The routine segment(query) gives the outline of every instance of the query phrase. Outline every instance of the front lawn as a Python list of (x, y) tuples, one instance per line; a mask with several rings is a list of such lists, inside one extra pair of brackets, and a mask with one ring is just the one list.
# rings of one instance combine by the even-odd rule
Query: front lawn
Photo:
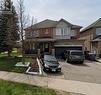
[(34, 86), (29, 85), (25, 84), (16, 83), (2, 80), (0, 80), (0, 95), (58, 95), (55, 93), (57, 92), (51, 89), (45, 88)]
[[(13, 72), (21, 73), (25, 73), (25, 72), (27, 69), (27, 67), (15, 67), (15, 65), (17, 62), (21, 62), (22, 61), (21, 58), (13, 57), (17, 55), (16, 53), (12, 53), (13, 56), (11, 57), (7, 57), (7, 54), (0, 54), (0, 71), (4, 71)], [(32, 61), (31, 58), (27, 58), (25, 59), (28, 63), (28, 61), (31, 62)]]
[[(22, 53), (14, 52), (12, 50), (11, 56), (20, 56), (21, 54)], [(7, 56), (7, 52), (2, 52), (1, 54), (0, 52), (0, 57), (2, 57)]]

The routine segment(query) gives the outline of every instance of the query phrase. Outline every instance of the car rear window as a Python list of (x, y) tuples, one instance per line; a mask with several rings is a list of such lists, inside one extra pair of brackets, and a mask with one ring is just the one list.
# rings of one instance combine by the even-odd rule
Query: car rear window
[(44, 58), (45, 61), (57, 61), (55, 57), (50, 55), (45, 55)]
[(71, 55), (83, 55), (83, 52), (71, 52)]

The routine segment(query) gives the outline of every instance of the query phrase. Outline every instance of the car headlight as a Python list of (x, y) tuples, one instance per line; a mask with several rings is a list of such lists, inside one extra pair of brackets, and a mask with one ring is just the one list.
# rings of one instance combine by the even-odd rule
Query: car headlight
[(45, 67), (49, 67), (46, 63), (45, 66)]
[(61, 68), (60, 64), (58, 67), (59, 68)]
[(69, 59), (72, 59), (74, 57), (69, 56)]

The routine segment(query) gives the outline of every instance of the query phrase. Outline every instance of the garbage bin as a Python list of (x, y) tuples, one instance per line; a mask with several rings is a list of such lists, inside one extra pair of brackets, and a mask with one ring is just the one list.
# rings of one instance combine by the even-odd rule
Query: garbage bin
[(96, 54), (94, 53), (89, 53), (89, 58), (91, 61), (95, 61), (96, 59)]
[(84, 51), (85, 59), (89, 60), (89, 51)]

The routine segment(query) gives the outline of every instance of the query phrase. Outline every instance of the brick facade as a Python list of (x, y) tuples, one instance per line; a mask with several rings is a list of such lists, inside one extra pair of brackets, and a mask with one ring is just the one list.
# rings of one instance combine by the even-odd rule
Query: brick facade
[(94, 52), (92, 51), (96, 50), (96, 52), (99, 56), (101, 53), (101, 42), (99, 41), (97, 41), (93, 42), (93, 40), (96, 36), (96, 28), (92, 28), (90, 29), (89, 29), (85, 31), (80, 33), (80, 38), (79, 39), (85, 40), (84, 44), (84, 48), (91, 52)]
[[(27, 46), (26, 45), (26, 49), (33, 49), (34, 47), (38, 49), (39, 48), (42, 50), (40, 51), (45, 51), (52, 52), (50, 51), (54, 48), (54, 44), (55, 46), (59, 40), (61, 45), (62, 44), (64, 43), (65, 46), (65, 44), (68, 45), (83, 45), (81, 44), (85, 41), (76, 40), (78, 37), (79, 39), (81, 26), (71, 24), (68, 22), (62, 19), (63, 20), (58, 21), (54, 21), (48, 20), (43, 21), (33, 26), (29, 27), (25, 29), (25, 42)], [(76, 34), (72, 36), (74, 36), (73, 39), (71, 34), (72, 30), (76, 33), (73, 34)], [(59, 34), (60, 32), (61, 30), (61, 35), (58, 35), (56, 33), (58, 29)], [(58, 36), (58, 38), (56, 37)]]
[(90, 29), (85, 32), (80, 33), (80, 38), (79, 39), (85, 40), (84, 44), (85, 48), (89, 51), (92, 51), (92, 47), (91, 42), (93, 40), (95, 32), (95, 29), (93, 28), (91, 29)]

